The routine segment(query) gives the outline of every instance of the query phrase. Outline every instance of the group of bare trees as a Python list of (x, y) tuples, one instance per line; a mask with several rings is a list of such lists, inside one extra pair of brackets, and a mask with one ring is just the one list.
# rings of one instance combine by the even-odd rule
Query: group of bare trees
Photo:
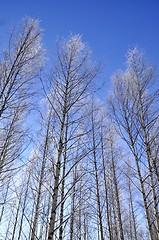
[[(94, 83), (101, 69), (91, 61), (91, 52), (79, 35), (72, 35), (58, 43), (56, 51), (56, 61), (48, 74), (41, 71), (44, 66), (44, 52), (41, 42), (41, 31), (37, 20), (26, 18), (22, 26), (14, 29), (9, 40), (9, 47), (1, 57), (0, 66), (0, 201), (0, 239), (21, 240), (78, 240), (155, 240), (159, 239), (159, 160), (158, 152), (159, 128), (158, 89), (155, 82), (154, 68), (145, 61), (144, 54), (135, 48), (129, 51), (127, 57), (127, 67), (125, 72), (117, 72), (113, 78), (113, 87), (105, 104), (97, 98)], [(37, 105), (33, 103), (37, 85), (41, 85), (39, 101)]]

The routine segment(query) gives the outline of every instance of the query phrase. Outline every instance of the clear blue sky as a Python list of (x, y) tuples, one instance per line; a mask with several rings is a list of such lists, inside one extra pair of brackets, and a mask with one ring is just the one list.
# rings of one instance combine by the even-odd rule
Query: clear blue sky
[(66, 37), (70, 32), (82, 34), (84, 41), (87, 41), (92, 50), (94, 58), (104, 62), (106, 67), (105, 74), (106, 78), (110, 77), (114, 71), (124, 66), (125, 56), (128, 49), (136, 45), (146, 51), (149, 61), (159, 67), (159, 0), (24, 0), (2, 0), (0, 7), (0, 42), (1, 44), (5, 32), (7, 32), (10, 26), (15, 24), (20, 21), (22, 17), (27, 16), (38, 18), (41, 20), (41, 25), (44, 30), (44, 42), (47, 49), (53, 53), (56, 38), (61, 36)]

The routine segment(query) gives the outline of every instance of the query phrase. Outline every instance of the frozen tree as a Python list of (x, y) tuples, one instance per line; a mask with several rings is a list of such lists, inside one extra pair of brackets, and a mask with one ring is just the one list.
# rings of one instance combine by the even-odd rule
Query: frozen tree
[(143, 53), (139, 52), (136, 48), (129, 51), (127, 61), (127, 69), (124, 73), (118, 72), (113, 78), (114, 89), (110, 103), (113, 118), (117, 124), (118, 131), (121, 135), (128, 145), (134, 157), (142, 194), (149, 232), (151, 239), (156, 239), (159, 233), (158, 210), (158, 195), (157, 191), (158, 181), (158, 149), (156, 145), (156, 141), (158, 138), (158, 105), (157, 107), (158, 99), (158, 91), (155, 90), (155, 84), (153, 70), (152, 66), (146, 63)]
[(17, 148), (19, 148), (19, 142), (22, 147), (22, 131), (20, 131), (19, 124), (22, 126), (22, 120), (24, 120), (24, 117), (29, 104), (28, 100), (33, 93), (33, 79), (37, 74), (43, 65), (43, 50), (41, 44), (41, 31), (39, 27), (39, 21), (34, 19), (26, 18), (23, 23), (22, 27), (18, 27), (13, 30), (9, 40), (9, 46), (8, 50), (6, 50), (1, 58), (0, 65), (0, 131), (0, 140), (1, 144), (0, 151), (0, 174), (10, 168), (12, 163), (14, 162), (20, 153)]
[(90, 60), (90, 53), (86, 45), (82, 41), (80, 35), (71, 35), (69, 39), (65, 40), (58, 46), (57, 51), (57, 63), (52, 74), (49, 79), (51, 84), (51, 90), (47, 97), (52, 109), (53, 109), (55, 118), (56, 146), (57, 151), (56, 158), (55, 178), (54, 181), (53, 193), (52, 206), (48, 239), (53, 239), (53, 236), (55, 236), (55, 226), (57, 214), (57, 203), (58, 199), (60, 176), (62, 167), (66, 167), (66, 163), (68, 161), (65, 156), (65, 151), (70, 152), (69, 154), (73, 154), (72, 152), (76, 147), (80, 139), (81, 145), (81, 149), (77, 161), (78, 163), (87, 152), (83, 149), (84, 144), (81, 140), (85, 133), (83, 128), (83, 124), (86, 113), (87, 114), (84, 110), (84, 106), (86, 105), (89, 98), (89, 93), (88, 89), (92, 81), (96, 76), (99, 68), (93, 66)]

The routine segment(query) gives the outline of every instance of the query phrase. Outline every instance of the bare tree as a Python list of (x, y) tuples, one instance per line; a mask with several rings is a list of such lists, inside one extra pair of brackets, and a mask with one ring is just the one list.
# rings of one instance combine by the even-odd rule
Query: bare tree
[[(117, 124), (119, 132), (124, 140), (125, 140), (134, 156), (141, 188), (148, 226), (151, 239), (155, 239), (158, 234), (158, 203), (157, 199), (158, 197), (156, 189), (158, 180), (157, 157), (154, 153), (153, 147), (155, 144), (155, 139), (159, 137), (156, 131), (158, 127), (158, 111), (155, 104), (158, 102), (158, 90), (155, 92), (153, 85), (154, 80), (153, 75), (153, 66), (147, 65), (142, 53), (141, 53), (136, 49), (134, 49), (128, 53), (128, 66), (125, 73), (118, 72), (114, 77), (114, 91), (113, 96), (110, 102), (113, 118)], [(150, 194), (153, 200), (151, 205), (149, 198)], [(154, 213), (152, 217), (152, 212), (150, 209), (153, 205)]]
[[(22, 27), (14, 29), (9, 40), (9, 48), (4, 53), (3, 58), (0, 63), (0, 131), (0, 140), (1, 144), (0, 151), (0, 174), (2, 175), (3, 172), (8, 171), (9, 168), (12, 169), (11, 165), (16, 159), (20, 154), (18, 148), (18, 141), (21, 142), (21, 147), (23, 142), (22, 137), (22, 131), (18, 133), (17, 128), (18, 123), (23, 124), (19, 121), (24, 119), (24, 115), (26, 111), (28, 104), (28, 99), (32, 96), (33, 90), (33, 79), (41, 68), (43, 64), (43, 60), (42, 59), (43, 53), (41, 45), (41, 32), (38, 20), (26, 18)], [(14, 145), (16, 141), (17, 149)], [(15, 153), (15, 152), (17, 152), (17, 157)]]
[(84, 104), (86, 104), (88, 97), (88, 93), (87, 89), (92, 81), (96, 76), (99, 68), (90, 65), (89, 52), (85, 44), (81, 41), (81, 37), (77, 35), (71, 36), (68, 40), (64, 41), (57, 49), (57, 64), (54, 69), (55, 69), (53, 74), (50, 78), (51, 84), (51, 90), (47, 97), (56, 117), (56, 120), (58, 123), (59, 128), (56, 128), (55, 130), (57, 134), (56, 142), (57, 154), (57, 158), (55, 170), (55, 175), (53, 191), (52, 209), (51, 211), (50, 226), (48, 235), (48, 239), (53, 239), (55, 232), (55, 227), (57, 208), (57, 204), (59, 189), (60, 175), (61, 165), (63, 157), (63, 151), (66, 143), (65, 140), (65, 135), (69, 132), (69, 143), (73, 149), (77, 144), (77, 141), (83, 134), (81, 122), (84, 117), (82, 111)]
[(37, 75), (37, 71), (42, 67), (43, 61), (42, 57), (43, 53), (41, 45), (41, 31), (38, 25), (39, 25), (38, 20), (28, 18), (24, 20), (24, 24), (21, 29), (16, 29), (12, 32), (9, 43), (9, 50), (5, 51), (4, 58), (0, 65), (0, 76), (1, 80), (0, 87), (0, 118), (5, 117), (10, 114), (11, 108), (15, 109), (18, 103), (23, 101), (23, 104), (26, 104), (26, 100), (30, 96), (32, 87), (31, 84), (33, 78)]
[(92, 109), (92, 115), (91, 113), (92, 121), (92, 146), (93, 152), (92, 150), (93, 156), (93, 161), (94, 169), (96, 190), (97, 206), (97, 216), (99, 223), (99, 235), (101, 240), (104, 240), (104, 233), (103, 226), (102, 213), (101, 200), (100, 195), (101, 195), (100, 191), (99, 176), (98, 161), (98, 157), (97, 151), (99, 143), (100, 144), (99, 140), (100, 141), (99, 137), (97, 136), (100, 129), (99, 126), (97, 119), (96, 120), (95, 115), (97, 115), (97, 113), (94, 108), (93, 106)]
[[(38, 150), (42, 152), (41, 156), (42, 157), (38, 156), (40, 159), (36, 160), (39, 161), (41, 160), (41, 167), (38, 182), (38, 186), (36, 192), (37, 192), (37, 196), (35, 202), (35, 210), (34, 217), (33, 221), (32, 228), (31, 240), (32, 240), (36, 239), (36, 235), (38, 222), (40, 206), (42, 192), (43, 188), (44, 180), (44, 176), (46, 172), (46, 165), (48, 153), (49, 146), (50, 140), (50, 136), (48, 135), (52, 135), (48, 132), (52, 131), (50, 129), (51, 116), (51, 112), (49, 112), (48, 115), (48, 121), (45, 128), (46, 128), (46, 132), (44, 138), (44, 146), (42, 143), (42, 149), (40, 149)], [(44, 126), (43, 127), (44, 129)]]

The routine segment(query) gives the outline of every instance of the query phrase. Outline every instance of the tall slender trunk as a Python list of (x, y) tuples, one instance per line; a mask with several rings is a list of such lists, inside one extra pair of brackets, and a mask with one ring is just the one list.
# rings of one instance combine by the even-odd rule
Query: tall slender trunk
[(17, 208), (16, 215), (14, 221), (14, 225), (13, 229), (12, 236), (11, 240), (14, 240), (15, 238), (16, 230), (18, 222), (19, 214), (21, 205), (22, 197), (22, 193), (21, 191), (20, 195)]
[(141, 189), (143, 199), (144, 205), (146, 216), (146, 218), (148, 226), (150, 237), (151, 240), (154, 240), (153, 236), (152, 223), (151, 225), (150, 214), (149, 209), (146, 197), (145, 189), (143, 179), (141, 173), (140, 167), (139, 164), (139, 160), (137, 155), (135, 151), (134, 143), (132, 141), (132, 150), (134, 155), (137, 168), (137, 170), (139, 178)]
[(78, 215), (78, 239), (81, 240), (82, 238), (82, 209), (81, 211), (82, 205), (82, 181), (80, 181), (79, 196), (79, 204), (78, 202), (79, 206), (79, 208), (78, 212), (79, 210)]
[(27, 179), (26, 188), (25, 195), (23, 201), (22, 214), (20, 224), (19, 232), (18, 236), (18, 240), (20, 240), (22, 231), (23, 221), (25, 212), (26, 204), (27, 199), (28, 195), (29, 186), (30, 176), (31, 173), (29, 171), (28, 181)]
[(131, 239), (129, 240), (133, 240), (133, 231), (132, 227), (133, 229), (132, 224), (132, 217), (131, 208), (131, 204), (130, 201), (128, 205), (129, 219), (129, 230), (127, 238), (128, 237)]
[(65, 137), (64, 155), (63, 169), (62, 178), (62, 184), (61, 195), (61, 199), (60, 203), (61, 201), (60, 217), (60, 223), (59, 236), (59, 240), (62, 240), (63, 234), (63, 228), (64, 208), (65, 201), (64, 198), (65, 190), (64, 192), (65, 188), (65, 177), (66, 169), (67, 153), (67, 144), (68, 138), (67, 140), (68, 124), (68, 117), (65, 118), (67, 118), (66, 122)]
[(51, 211), (50, 224), (48, 234), (48, 240), (52, 240), (54, 235), (55, 229), (56, 213), (57, 207), (57, 203), (59, 187), (59, 183), (60, 175), (61, 165), (63, 149), (64, 134), (65, 126), (67, 105), (68, 91), (68, 81), (67, 79), (66, 86), (65, 98), (64, 102), (63, 113), (61, 124), (60, 135), (60, 137), (58, 145), (58, 152), (56, 168), (55, 172), (54, 185), (52, 201), (52, 207)]
[(130, 147), (132, 152), (134, 156), (137, 169), (137, 171), (139, 179), (141, 190), (142, 195), (143, 199), (144, 207), (145, 210), (147, 223), (150, 237), (151, 240), (154, 240), (153, 236), (153, 232), (152, 227), (150, 215), (149, 208), (147, 201), (147, 199), (145, 191), (144, 182), (142, 176), (140, 167), (139, 162), (140, 159), (139, 159), (135, 149), (135, 145), (132, 134), (131, 133), (128, 120), (126, 117), (127, 131), (129, 136), (130, 142)]
[(113, 240), (112, 238), (112, 234), (110, 220), (109, 204), (108, 193), (108, 186), (106, 172), (105, 161), (104, 152), (104, 148), (103, 141), (102, 132), (101, 135), (101, 139), (102, 155), (102, 164), (103, 168), (104, 180), (105, 196), (106, 204), (106, 208), (107, 222), (108, 226), (109, 240)]
[[(158, 203), (157, 198), (158, 192), (157, 194), (156, 187), (154, 181), (154, 176), (152, 166), (151, 155), (151, 151), (148, 143), (146, 139), (145, 140), (146, 148), (146, 152), (148, 164), (148, 166), (150, 174), (150, 184), (152, 191), (153, 203), (155, 223), (156, 234), (158, 239), (159, 239), (159, 220)], [(145, 134), (145, 139), (146, 137), (146, 132)]]
[[(139, 101), (141, 108), (141, 125), (143, 133), (144, 143), (145, 150), (147, 159), (149, 172), (150, 178), (150, 184), (152, 191), (153, 203), (155, 222), (155, 227), (158, 240), (159, 238), (159, 215), (158, 210), (157, 195), (156, 188), (155, 188), (152, 164), (153, 164), (153, 160), (151, 152), (150, 143), (149, 144), (148, 134), (146, 130), (145, 120), (145, 116), (143, 104), (142, 95), (139, 96)], [(158, 172), (155, 171), (157, 179), (158, 181)], [(159, 182), (158, 183), (159, 185)]]
[(47, 217), (46, 222), (46, 226), (45, 235), (44, 239), (47, 239), (49, 228), (49, 217), (51, 205), (51, 202), (52, 198), (50, 192), (48, 198), (48, 202), (47, 206), (48, 204), (47, 209), (46, 215)]
[(10, 178), (6, 187), (6, 191), (4, 197), (3, 204), (0, 216), (0, 223), (1, 223), (3, 216), (5, 208), (5, 205), (7, 201), (8, 192), (9, 190), (10, 180)]
[(84, 240), (87, 240), (88, 238), (88, 218), (87, 220), (88, 217), (86, 212), (84, 212)]
[(131, 227), (133, 227), (134, 235), (135, 240), (139, 239), (137, 237), (137, 227), (135, 215), (133, 203), (133, 200), (131, 187), (130, 178), (128, 184), (129, 193), (130, 207), (130, 208), (132, 219), (133, 226)]
[(113, 234), (113, 240), (115, 239), (116, 240), (120, 239), (118, 237), (118, 231), (117, 220), (116, 205), (114, 197), (115, 198), (114, 194), (115, 196), (114, 191), (114, 186), (112, 186), (114, 184), (111, 184), (111, 191), (112, 203), (112, 208), (113, 216), (114, 220), (113, 218), (114, 222), (112, 223), (112, 227), (110, 228), (114, 229)]
[(32, 205), (31, 215), (30, 222), (30, 226), (29, 230), (28, 239), (29, 240), (31, 239), (32, 229), (32, 224), (31, 223), (33, 222), (34, 216), (34, 211), (36, 203), (35, 202), (35, 198)]
[(95, 173), (96, 189), (97, 204), (98, 212), (99, 223), (100, 229), (100, 236), (101, 240), (104, 240), (104, 236), (103, 227), (102, 219), (101, 204), (100, 196), (99, 183), (98, 169), (97, 165), (96, 150), (95, 134), (94, 123), (95, 125), (94, 120), (93, 111), (92, 113), (92, 135), (93, 151), (93, 155), (94, 167)]
[(36, 232), (38, 220), (39, 214), (40, 200), (41, 198), (42, 188), (44, 176), (46, 161), (48, 145), (49, 132), (50, 126), (51, 115), (51, 111), (50, 110), (49, 117), (47, 125), (45, 140), (43, 153), (42, 160), (42, 164), (41, 169), (39, 182), (38, 187), (36, 203), (35, 207), (35, 211), (33, 223), (32, 227), (31, 240), (37, 239), (35, 238), (36, 236)]
[(74, 223), (75, 207), (75, 199), (76, 187), (76, 183), (75, 185), (76, 181), (76, 165), (74, 170), (73, 168), (73, 182), (74, 186), (73, 184), (72, 199), (71, 204), (72, 204), (71, 208), (71, 212), (70, 225), (70, 240), (73, 240), (74, 232)]
[(111, 153), (111, 160), (112, 164), (113, 176), (114, 185), (115, 189), (115, 193), (117, 205), (118, 220), (119, 224), (120, 238), (122, 240), (124, 240), (123, 226), (122, 222), (121, 213), (121, 209), (119, 195), (118, 185), (116, 173), (116, 170), (114, 161), (113, 146), (112, 141), (111, 143), (110, 149)]

